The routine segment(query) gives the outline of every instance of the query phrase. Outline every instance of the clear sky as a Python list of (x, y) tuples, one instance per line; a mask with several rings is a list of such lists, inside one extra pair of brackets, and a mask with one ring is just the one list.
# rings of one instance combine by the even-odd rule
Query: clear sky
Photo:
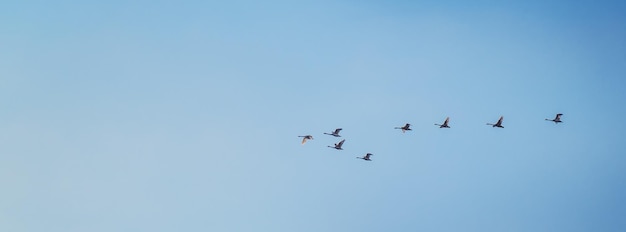
[[(60, 1), (5, 1), (0, 4), (0, 206), (0, 231), (22, 232), (199, 231), (512, 231), (604, 231), (626, 231), (626, 55), (626, 4), (621, 1), (417, 1), (272, 1)], [(341, 139), (322, 134), (340, 127), (346, 140), (343, 151), (326, 148)], [(504, 130), (484, 125), (495, 120), (504, 115)], [(404, 134), (392, 128), (411, 122), (414, 130)], [(543, 120), (563, 112), (562, 125)], [(315, 139), (302, 146), (298, 135), (312, 134)], [(433, 126), (450, 116), (450, 130)], [(354, 158), (372, 152), (372, 163)]]

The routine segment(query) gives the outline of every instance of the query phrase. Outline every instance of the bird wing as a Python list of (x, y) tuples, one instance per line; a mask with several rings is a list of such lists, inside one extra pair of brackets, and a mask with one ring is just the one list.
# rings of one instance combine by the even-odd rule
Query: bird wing
[(372, 154), (371, 153), (367, 153), (365, 156), (365, 159), (369, 159)]
[(334, 134), (338, 134), (342, 129), (343, 128), (338, 128), (332, 133)]
[(302, 140), (301, 144), (305, 144), (307, 140), (307, 137), (304, 137)]
[(563, 114), (560, 113), (556, 115), (555, 120), (560, 120), (560, 118)]
[(336, 146), (340, 148), (343, 144), (345, 142), (345, 138), (344, 140), (341, 140)]
[(496, 124), (499, 125), (501, 125), (503, 120), (503, 116), (501, 116)]
[(444, 122), (444, 125), (447, 125), (449, 121), (449, 117), (447, 117)]

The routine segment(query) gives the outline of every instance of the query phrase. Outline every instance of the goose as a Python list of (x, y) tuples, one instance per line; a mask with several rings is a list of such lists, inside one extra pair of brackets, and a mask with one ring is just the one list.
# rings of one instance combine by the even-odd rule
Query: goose
[(558, 115), (557, 113), (554, 119), (544, 119), (548, 121), (553, 121), (555, 124), (562, 123), (561, 119), (559, 118), (563, 115), (562, 113), (558, 113)]
[(313, 140), (313, 136), (311, 135), (306, 135), (302, 136), (298, 136), (298, 137), (302, 137), (303, 138), (301, 144), (304, 145), (307, 141), (308, 140)]
[(492, 127), (494, 127), (505, 128), (502, 126), (503, 116), (501, 116), (497, 122), (496, 124), (487, 123), (487, 125), (492, 125)]
[(447, 117), (444, 122), (443, 124), (433, 124), (439, 126), (441, 128), (450, 128), (448, 124), (449, 120), (449, 117)]
[(343, 150), (342, 147), (342, 146), (345, 141), (345, 139), (344, 139), (339, 142), (334, 144), (334, 146), (329, 146), (327, 147), (333, 148), (339, 150)]
[(404, 131), (409, 131), (413, 129), (410, 129), (411, 124), (407, 123), (402, 127), (396, 127), (393, 129), (401, 129), (403, 134), (404, 133), (406, 132)]
[(339, 133), (342, 129), (343, 128), (338, 128), (333, 131), (334, 132), (329, 133), (325, 133), (323, 134), (331, 135), (335, 137), (341, 137), (339, 134)]
[(371, 161), (370, 156), (374, 155), (370, 153), (367, 153), (365, 156), (361, 157), (357, 157), (355, 158), (362, 159), (367, 161)]

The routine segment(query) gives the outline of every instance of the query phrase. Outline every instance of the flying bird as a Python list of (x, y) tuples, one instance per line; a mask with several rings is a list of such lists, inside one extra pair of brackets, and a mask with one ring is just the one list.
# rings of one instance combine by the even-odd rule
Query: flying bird
[(449, 117), (447, 117), (444, 122), (443, 124), (433, 124), (439, 126), (441, 128), (450, 128), (448, 124), (449, 120)]
[(337, 137), (341, 137), (339, 134), (339, 132), (343, 129), (341, 128), (336, 128), (338, 129), (334, 129), (336, 130), (330, 133), (325, 133), (323, 134), (331, 135)]
[(374, 155), (370, 153), (367, 153), (365, 156), (361, 157), (357, 157), (355, 158), (362, 159), (367, 161), (371, 161), (370, 156)]
[(406, 132), (404, 131), (409, 131), (413, 129), (410, 129), (411, 124), (407, 123), (402, 127), (396, 127), (393, 129), (401, 129), (403, 134), (404, 133)]
[(563, 114), (560, 113), (556, 114), (556, 115), (554, 119), (544, 119), (548, 121), (553, 121), (555, 124), (562, 123), (561, 119), (560, 119)]
[(311, 135), (305, 135), (303, 136), (299, 136), (297, 137), (301, 137), (303, 138), (301, 144), (303, 145), (309, 140), (313, 140), (313, 136)]
[(343, 150), (342, 147), (342, 146), (345, 141), (345, 139), (344, 139), (339, 142), (334, 144), (334, 146), (329, 146), (327, 147), (333, 148), (339, 150)]
[(487, 123), (487, 125), (492, 125), (492, 127), (494, 127), (505, 128), (502, 126), (503, 116), (501, 116), (497, 122), (496, 124)]

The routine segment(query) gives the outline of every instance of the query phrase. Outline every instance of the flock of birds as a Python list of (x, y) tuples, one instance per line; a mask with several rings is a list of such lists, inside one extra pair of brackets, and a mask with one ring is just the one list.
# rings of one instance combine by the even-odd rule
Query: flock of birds
[[(490, 125), (493, 127), (504, 128), (502, 125), (503, 121), (503, 117), (502, 115), (496, 123), (488, 123), (485, 125)], [(346, 139), (342, 139), (342, 140), (332, 146), (326, 146), (337, 150), (343, 150), (342, 146)], [(400, 129), (403, 133), (413, 130), (410, 128), (411, 124), (407, 123), (401, 127), (396, 127), (393, 129)], [(445, 121), (441, 124), (433, 124), (441, 128), (450, 128), (449, 124), (449, 117), (446, 117)], [(556, 124), (561, 123), (561, 116), (564, 114), (558, 113), (554, 119), (545, 119), (545, 120), (554, 122)], [(303, 138), (300, 144), (304, 145), (308, 140), (313, 140), (313, 135), (304, 135), (302, 136), (297, 136)], [(336, 137), (342, 137), (339, 134), (342, 128), (336, 128), (333, 132), (329, 133), (323, 133), (326, 135), (330, 135)], [(361, 157), (355, 157), (367, 161), (372, 161), (370, 157), (374, 154), (368, 153)]]

